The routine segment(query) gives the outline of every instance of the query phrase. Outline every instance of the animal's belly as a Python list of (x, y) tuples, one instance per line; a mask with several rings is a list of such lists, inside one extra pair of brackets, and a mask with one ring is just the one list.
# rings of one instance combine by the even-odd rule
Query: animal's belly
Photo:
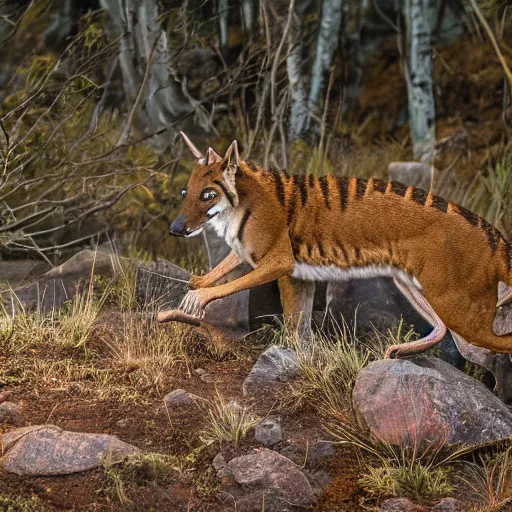
[(292, 275), (293, 278), (309, 281), (345, 281), (353, 279), (365, 279), (377, 277), (393, 277), (393, 274), (398, 274), (413, 280), (414, 284), (421, 290), (421, 285), (415, 277), (410, 276), (397, 267), (389, 265), (376, 265), (356, 266), (344, 269), (334, 265), (313, 265), (296, 262)]

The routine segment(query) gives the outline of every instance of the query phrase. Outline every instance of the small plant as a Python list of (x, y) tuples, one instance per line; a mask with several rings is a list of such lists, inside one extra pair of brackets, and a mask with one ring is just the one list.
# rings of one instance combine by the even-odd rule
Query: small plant
[(228, 402), (217, 392), (215, 398), (207, 405), (205, 413), (206, 417), (206, 425), (200, 434), (200, 438), (204, 443), (209, 444), (216, 442), (231, 442), (237, 445), (258, 422), (259, 418), (252, 414), (249, 407), (240, 404), (234, 401)]
[(100, 311), (105, 302), (109, 292), (107, 288), (98, 300), (94, 295), (93, 288), (93, 279), (91, 278), (87, 291), (76, 295), (72, 300), (67, 303), (67, 308), (59, 315), (58, 330), (55, 337), (57, 342), (66, 345), (76, 347), (84, 347), (94, 331), (99, 317)]
[(128, 490), (141, 486), (145, 486), (149, 484), (157, 486), (168, 486), (173, 480), (182, 470), (180, 460), (176, 457), (172, 455), (156, 453), (145, 453), (129, 456), (122, 463), (112, 464), (106, 458), (104, 466), (104, 472), (108, 482), (105, 490), (115, 495), (121, 504), (127, 506), (133, 503)]
[(512, 505), (512, 446), (508, 446), (505, 450), (487, 454), (479, 457), (479, 463), (470, 463), (466, 465), (465, 469), (466, 475), (462, 478), (470, 487), (475, 495), (482, 504), (477, 510), (483, 512), (499, 512), (509, 510)]
[(2, 495), (0, 495), (0, 512), (49, 512), (49, 509), (42, 505), (37, 497), (24, 498), (20, 497), (13, 498)]

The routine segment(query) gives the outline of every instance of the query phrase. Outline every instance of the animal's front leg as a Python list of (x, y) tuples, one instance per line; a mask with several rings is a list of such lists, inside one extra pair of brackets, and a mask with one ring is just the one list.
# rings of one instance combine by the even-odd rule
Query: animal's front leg
[(227, 283), (209, 288), (203, 288), (189, 292), (184, 298), (180, 307), (185, 313), (201, 317), (201, 319), (204, 315), (204, 309), (209, 302), (250, 288), (276, 280), (284, 276), (292, 273), (295, 263), (290, 243), (288, 238), (284, 238), (275, 243), (271, 250), (259, 261), (257, 267), (252, 271), (247, 274)]
[(211, 287), (218, 281), (224, 277), (242, 263), (242, 260), (236, 251), (231, 251), (229, 255), (210, 271), (206, 275), (202, 276), (193, 275), (190, 279), (189, 285), (192, 290), (203, 288)]
[(397, 345), (392, 345), (387, 349), (384, 357), (387, 358), (399, 357), (403, 355), (418, 353), (426, 350), (440, 342), (446, 333), (446, 327), (422, 293), (414, 284), (415, 283), (394, 271), (393, 276), (394, 283), (409, 301), (411, 304), (434, 328), (431, 333), (427, 336), (418, 340)]

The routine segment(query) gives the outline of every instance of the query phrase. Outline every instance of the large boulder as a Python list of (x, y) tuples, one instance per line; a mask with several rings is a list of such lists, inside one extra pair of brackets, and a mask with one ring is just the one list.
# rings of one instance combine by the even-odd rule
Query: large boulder
[(270, 347), (261, 354), (251, 371), (243, 383), (243, 391), (244, 395), (252, 395), (261, 393), (273, 388), (281, 386), (283, 382), (293, 379), (299, 375), (299, 370), (297, 356), (293, 350), (283, 348), (275, 345)]
[(108, 246), (102, 246), (95, 250), (87, 249), (81, 251), (62, 264), (43, 274), (30, 284), (14, 289), (10, 297), (3, 299), (8, 308), (12, 304), (16, 308), (21, 307), (25, 310), (39, 309), (44, 312), (59, 308), (67, 301), (73, 298), (75, 294), (84, 290), (92, 275), (113, 276), (118, 265), (118, 259)]
[(439, 359), (431, 356), (420, 356), (410, 360), (381, 360), (373, 362), (360, 372), (354, 385), (353, 398), (355, 409), (377, 439), (390, 444), (404, 446), (463, 443), (467, 446), (512, 437), (512, 412), (481, 383)]
[(127, 456), (135, 454), (141, 451), (136, 447), (128, 444), (111, 435), (72, 432), (66, 431), (52, 425), (42, 425), (19, 428), (3, 434), (0, 439), (3, 456), (0, 462), (0, 466), (3, 470), (20, 475), (37, 476), (63, 475), (86, 471), (102, 465), (105, 461), (113, 463), (118, 462)]
[(297, 465), (285, 457), (274, 451), (265, 448), (231, 460), (220, 470), (219, 475), (222, 485), (237, 499), (237, 510), (244, 510), (248, 512), (254, 512), (262, 510), (275, 510), (275, 512), (284, 512), (295, 507), (308, 507), (313, 503), (314, 497), (312, 487), (304, 474)]

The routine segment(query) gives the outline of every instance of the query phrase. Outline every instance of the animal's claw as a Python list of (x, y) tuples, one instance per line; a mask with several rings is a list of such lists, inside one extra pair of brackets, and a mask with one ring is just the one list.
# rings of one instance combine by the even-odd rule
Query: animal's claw
[(190, 290), (185, 296), (180, 304), (179, 309), (188, 314), (199, 318), (204, 320), (205, 313), (201, 295), (198, 290)]

